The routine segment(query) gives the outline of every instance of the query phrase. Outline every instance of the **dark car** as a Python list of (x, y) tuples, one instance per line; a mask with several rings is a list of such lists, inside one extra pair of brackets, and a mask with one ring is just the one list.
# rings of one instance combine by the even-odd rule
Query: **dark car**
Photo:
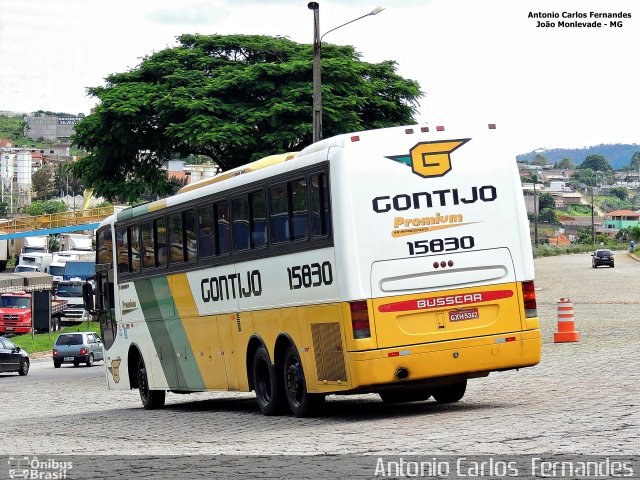
[(614, 260), (613, 251), (606, 249), (597, 249), (592, 255), (592, 268), (596, 268), (602, 265), (606, 265), (614, 269)]
[(27, 375), (29, 371), (30, 361), (27, 352), (14, 344), (11, 341), (4, 337), (0, 337), (0, 372), (17, 372), (22, 376)]
[(104, 358), (102, 341), (98, 335), (92, 332), (79, 332), (75, 333), (66, 333), (59, 335), (53, 347), (53, 359), (54, 367), (58, 368), (64, 363), (71, 363), (77, 367), (80, 363), (84, 363), (89, 367), (93, 366), (94, 361), (103, 360)]

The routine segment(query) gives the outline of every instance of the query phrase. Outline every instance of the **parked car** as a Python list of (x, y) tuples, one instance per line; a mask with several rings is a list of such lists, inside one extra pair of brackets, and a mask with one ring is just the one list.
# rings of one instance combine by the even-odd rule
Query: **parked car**
[(53, 362), (55, 368), (59, 368), (64, 363), (72, 363), (76, 368), (80, 363), (84, 363), (89, 367), (93, 366), (94, 361), (104, 360), (103, 345), (101, 338), (96, 334), (92, 332), (76, 332), (72, 333), (65, 333), (58, 336), (53, 348)]
[(596, 268), (602, 265), (607, 265), (612, 268), (614, 268), (614, 260), (613, 251), (606, 249), (597, 249), (592, 255), (592, 268)]
[(0, 337), (0, 372), (18, 372), (20, 376), (28, 375), (30, 364), (30, 360), (27, 352), (14, 344), (5, 337)]

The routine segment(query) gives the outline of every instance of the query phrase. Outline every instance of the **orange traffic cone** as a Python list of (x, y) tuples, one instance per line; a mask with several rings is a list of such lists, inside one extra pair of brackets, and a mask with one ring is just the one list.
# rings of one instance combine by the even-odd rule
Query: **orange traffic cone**
[(580, 340), (580, 333), (575, 331), (574, 321), (573, 304), (569, 298), (561, 298), (558, 302), (558, 331), (554, 335), (554, 343), (577, 342)]

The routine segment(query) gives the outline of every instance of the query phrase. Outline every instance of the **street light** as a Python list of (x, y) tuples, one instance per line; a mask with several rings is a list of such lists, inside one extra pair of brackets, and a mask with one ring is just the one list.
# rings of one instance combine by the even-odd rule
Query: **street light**
[(591, 229), (592, 241), (592, 245), (595, 246), (595, 233), (594, 212), (594, 189), (595, 185), (597, 182), (598, 174), (603, 172), (598, 171), (594, 171), (595, 175), (592, 182), (591, 195)]
[[(534, 243), (537, 247), (538, 243), (538, 206), (536, 185), (538, 178), (537, 174), (532, 176), (534, 192), (534, 209), (533, 207), (534, 213)], [(544, 147), (539, 147), (528, 153), (540, 153), (545, 151), (547, 149)]]
[(313, 61), (313, 131), (312, 140), (314, 143), (322, 139), (322, 105), (321, 82), (321, 52), (322, 40), (324, 36), (331, 32), (365, 17), (375, 15), (384, 10), (384, 7), (377, 7), (370, 12), (347, 22), (329, 30), (320, 37), (319, 16), (319, 2), (309, 2), (307, 7), (314, 11), (314, 38)]

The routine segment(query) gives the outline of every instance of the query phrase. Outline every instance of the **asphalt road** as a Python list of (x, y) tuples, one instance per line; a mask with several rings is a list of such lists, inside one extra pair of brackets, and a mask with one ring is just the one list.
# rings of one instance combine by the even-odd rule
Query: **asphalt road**
[[(323, 418), (262, 417), (252, 394), (208, 393), (181, 396), (169, 394), (165, 410), (143, 411), (136, 391), (124, 392), (106, 390), (102, 361), (91, 367), (54, 369), (51, 361), (34, 361), (29, 376), (0, 375), (1, 438), (11, 438), (11, 442), (0, 443), (0, 454), (67, 454), (190, 455), (201, 454), (262, 455), (277, 454), (455, 455), (512, 454), (639, 454), (640, 419), (640, 336), (637, 329), (640, 316), (640, 264), (621, 252), (616, 255), (616, 268), (592, 269), (589, 254), (542, 258), (535, 261), (539, 316), (543, 327), (543, 353), (541, 365), (517, 371), (494, 373), (487, 378), (470, 380), (464, 400), (452, 405), (440, 405), (431, 401), (402, 405), (384, 405), (375, 394), (329, 398)], [(569, 296), (574, 302), (576, 325), (582, 336), (580, 343), (553, 343), (557, 322), (557, 300)]]

